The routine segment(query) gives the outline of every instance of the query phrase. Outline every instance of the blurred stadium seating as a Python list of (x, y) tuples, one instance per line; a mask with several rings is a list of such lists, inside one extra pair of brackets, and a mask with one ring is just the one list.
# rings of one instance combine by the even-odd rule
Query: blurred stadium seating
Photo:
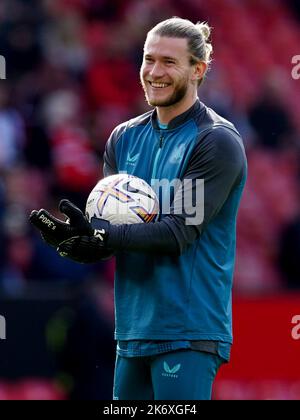
[[(15, 299), (41, 299), (66, 285), (85, 290), (84, 281), (92, 285), (104, 283), (106, 292), (99, 305), (109, 312), (113, 303), (111, 298), (113, 262), (87, 268), (63, 261), (44, 245), (28, 224), (27, 217), (30, 209), (43, 207), (55, 212), (59, 198), (68, 197), (83, 207), (89, 191), (101, 175), (102, 157), (106, 140), (114, 126), (128, 118), (147, 110), (139, 84), (139, 70), (145, 33), (158, 21), (175, 15), (194, 20), (206, 20), (213, 28), (214, 57), (211, 70), (205, 83), (199, 92), (200, 99), (234, 122), (244, 137), (249, 163), (249, 176), (239, 215), (237, 257), (234, 291), (236, 305), (246, 297), (253, 299), (286, 293), (290, 285), (287, 273), (280, 271), (279, 258), (282, 230), (299, 216), (300, 134), (299, 104), (300, 80), (292, 79), (292, 57), (300, 53), (300, 16), (297, 2), (278, 0), (154, 0), (150, 2), (145, 0), (3, 0), (0, 5), (0, 55), (5, 56), (7, 79), (0, 81), (0, 238), (3, 245), (0, 250), (0, 298), (3, 304)], [(215, 398), (295, 398), (299, 398), (299, 383), (288, 393), (285, 377), (257, 378), (268, 382), (250, 382), (241, 377), (239, 382), (229, 375), (216, 386)], [(52, 378), (36, 377), (32, 380), (0, 373), (0, 399), (68, 398), (70, 394), (56, 390)], [(300, 296), (300, 277), (298, 283), (293, 280), (293, 292)], [(271, 116), (262, 120), (252, 117), (256, 113)], [(268, 392), (257, 392), (260, 387), (268, 387)], [(245, 353), (244, 363), (253, 362)], [(295, 254), (300, 256), (300, 239)], [(262, 137), (264, 132), (269, 133), (267, 140)], [(286, 353), (279, 363), (285, 363)]]
[(38, 379), (30, 378), (25, 380), (17, 382), (10, 383), (8, 382), (0, 383), (0, 400), (60, 400), (65, 399), (65, 395), (63, 391), (59, 389), (59, 387), (53, 383), (49, 381)]

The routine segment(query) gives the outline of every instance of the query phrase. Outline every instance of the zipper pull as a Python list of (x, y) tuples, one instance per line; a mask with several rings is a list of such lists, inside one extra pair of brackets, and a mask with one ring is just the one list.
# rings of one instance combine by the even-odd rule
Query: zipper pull
[(163, 144), (163, 142), (164, 138), (162, 134), (160, 134), (160, 143), (159, 147), (162, 148)]

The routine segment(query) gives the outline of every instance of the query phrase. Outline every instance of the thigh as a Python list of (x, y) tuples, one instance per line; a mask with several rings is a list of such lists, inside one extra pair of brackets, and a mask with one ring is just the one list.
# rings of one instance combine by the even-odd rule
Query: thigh
[(126, 358), (117, 355), (116, 359), (114, 377), (114, 381), (113, 398), (117, 400), (153, 400), (153, 392), (151, 378), (150, 364), (145, 357), (140, 357)]
[(152, 380), (155, 400), (211, 400), (212, 385), (219, 368), (223, 361), (219, 356), (204, 352), (189, 350), (180, 350), (153, 357), (151, 366)]

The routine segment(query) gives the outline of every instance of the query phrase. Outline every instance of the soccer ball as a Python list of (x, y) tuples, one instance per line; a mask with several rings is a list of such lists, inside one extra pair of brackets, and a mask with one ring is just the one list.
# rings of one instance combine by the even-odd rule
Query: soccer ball
[(155, 220), (159, 212), (159, 203), (156, 195), (153, 189), (143, 180), (135, 176), (126, 174), (116, 174), (104, 178), (98, 182), (91, 192), (87, 200), (86, 207), (86, 214), (90, 222), (93, 217), (106, 219), (111, 223), (115, 225), (125, 224), (148, 223)]

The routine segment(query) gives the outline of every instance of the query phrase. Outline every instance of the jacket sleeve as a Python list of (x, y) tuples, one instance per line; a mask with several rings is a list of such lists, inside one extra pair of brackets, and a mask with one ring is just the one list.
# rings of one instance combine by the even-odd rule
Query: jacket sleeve
[[(199, 237), (209, 222), (217, 215), (233, 188), (240, 183), (246, 169), (246, 159), (241, 139), (236, 132), (224, 127), (218, 127), (199, 140), (194, 149), (182, 180), (182, 187), (176, 191), (170, 214), (164, 216), (160, 221), (148, 224), (123, 225), (119, 226), (111, 225), (108, 242), (108, 246), (116, 250), (123, 250), (170, 255), (179, 255)], [(203, 194), (198, 192), (204, 182)], [(177, 211), (181, 206), (182, 202), (185, 203), (181, 212)]]
[(103, 159), (103, 173), (104, 177), (110, 176), (118, 173), (118, 170), (115, 150), (116, 144), (123, 134), (126, 128), (125, 122), (115, 128), (111, 134), (106, 144)]

